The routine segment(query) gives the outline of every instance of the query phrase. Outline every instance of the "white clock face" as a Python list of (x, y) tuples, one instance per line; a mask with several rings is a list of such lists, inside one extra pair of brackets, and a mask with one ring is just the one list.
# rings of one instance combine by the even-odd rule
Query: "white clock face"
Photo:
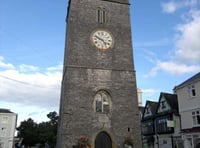
[(98, 49), (105, 50), (111, 48), (113, 45), (113, 39), (111, 35), (111, 34), (106, 31), (102, 30), (98, 30), (96, 31), (92, 34), (91, 39), (93, 43)]

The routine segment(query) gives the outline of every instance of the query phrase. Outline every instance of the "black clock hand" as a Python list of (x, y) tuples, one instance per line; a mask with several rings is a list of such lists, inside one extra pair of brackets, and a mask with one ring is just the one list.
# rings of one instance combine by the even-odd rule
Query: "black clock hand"
[(103, 39), (96, 35), (95, 36), (96, 38), (102, 41), (103, 41)]
[(106, 41), (105, 43), (104, 39), (100, 38), (99, 36), (95, 35), (96, 38), (102, 41), (104, 45), (106, 45)]

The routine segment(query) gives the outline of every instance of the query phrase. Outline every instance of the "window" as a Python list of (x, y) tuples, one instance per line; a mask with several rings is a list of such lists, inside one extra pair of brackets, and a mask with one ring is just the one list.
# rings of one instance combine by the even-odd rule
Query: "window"
[(196, 95), (195, 85), (191, 85), (187, 87), (189, 88), (188, 89), (190, 97), (195, 97)]
[(94, 103), (95, 101), (95, 111), (97, 112), (106, 113), (110, 112), (111, 103), (111, 99), (109, 94), (105, 91), (99, 91), (95, 96)]
[(200, 110), (196, 110), (198, 111), (193, 111), (192, 113), (193, 125), (196, 126), (198, 125), (199, 127), (200, 123)]
[(5, 136), (7, 133), (7, 128), (5, 127), (1, 127), (0, 130), (0, 135)]
[(146, 114), (149, 114), (150, 112), (148, 106), (146, 109)]
[(106, 13), (105, 9), (99, 8), (97, 10), (97, 19), (98, 23), (105, 24), (106, 22)]
[(166, 101), (164, 100), (163, 102), (162, 100), (160, 104), (162, 109), (165, 109), (166, 107)]
[(4, 148), (4, 143), (2, 142), (0, 142), (0, 148)]
[(167, 126), (167, 122), (168, 120), (172, 120), (172, 118), (168, 115), (169, 116), (164, 116), (156, 119), (156, 129), (157, 133), (169, 133), (173, 132), (174, 128), (173, 127), (169, 127)]
[(145, 135), (154, 134), (154, 128), (153, 121), (145, 121), (147, 122), (142, 122), (142, 134)]
[(3, 116), (2, 119), (2, 123), (8, 123), (9, 118), (7, 116)]

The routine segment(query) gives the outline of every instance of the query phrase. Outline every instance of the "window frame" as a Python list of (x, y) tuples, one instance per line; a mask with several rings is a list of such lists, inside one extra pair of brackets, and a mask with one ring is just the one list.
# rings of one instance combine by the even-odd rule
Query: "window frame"
[(155, 133), (154, 125), (154, 121), (152, 120), (147, 120), (149, 121), (145, 121), (141, 123), (141, 128), (143, 136), (144, 135), (150, 135)]
[[(112, 106), (111, 98), (110, 94), (106, 91), (105, 90), (101, 90), (97, 92), (94, 97), (94, 102), (93, 104), (94, 108), (94, 112), (99, 113), (107, 114), (111, 112), (111, 104)], [(100, 109), (97, 108), (99, 105)], [(103, 100), (103, 99), (107, 99), (108, 100)], [(100, 99), (100, 101), (97, 100)]]
[(0, 141), (0, 148), (2, 147), (3, 148), (5, 145), (6, 144), (2, 141)]
[(167, 100), (163, 100), (160, 102), (161, 106), (162, 109), (166, 109), (167, 108), (166, 101)]
[(1, 120), (2, 124), (5, 124), (9, 122), (9, 117), (7, 116), (2, 116)]
[(196, 111), (192, 111), (192, 116), (193, 126), (200, 126), (200, 110), (194, 110)]
[(169, 120), (173, 120), (172, 115), (165, 115), (167, 116), (162, 116), (155, 119), (156, 128), (155, 126), (156, 130), (156, 131), (158, 134), (173, 133), (174, 132), (174, 128), (172, 127), (167, 127), (167, 121)]
[(101, 24), (105, 24), (107, 20), (107, 12), (105, 8), (98, 7), (97, 10), (96, 18), (97, 16), (97, 22)]
[(0, 134), (1, 132), (2, 136), (6, 136), (8, 132), (8, 128), (6, 126), (2, 126), (0, 129)]
[(196, 85), (192, 84), (188, 86), (188, 90), (190, 98), (191, 97), (196, 97), (197, 94), (195, 93), (197, 93), (195, 87), (195, 86)]

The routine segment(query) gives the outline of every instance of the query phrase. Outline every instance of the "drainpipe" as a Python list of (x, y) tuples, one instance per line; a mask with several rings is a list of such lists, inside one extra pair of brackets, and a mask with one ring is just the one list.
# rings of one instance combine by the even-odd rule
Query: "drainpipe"
[(157, 148), (159, 148), (159, 138), (156, 132), (157, 144)]
[(171, 135), (171, 139), (172, 147), (173, 148), (174, 143), (173, 136), (174, 135)]

